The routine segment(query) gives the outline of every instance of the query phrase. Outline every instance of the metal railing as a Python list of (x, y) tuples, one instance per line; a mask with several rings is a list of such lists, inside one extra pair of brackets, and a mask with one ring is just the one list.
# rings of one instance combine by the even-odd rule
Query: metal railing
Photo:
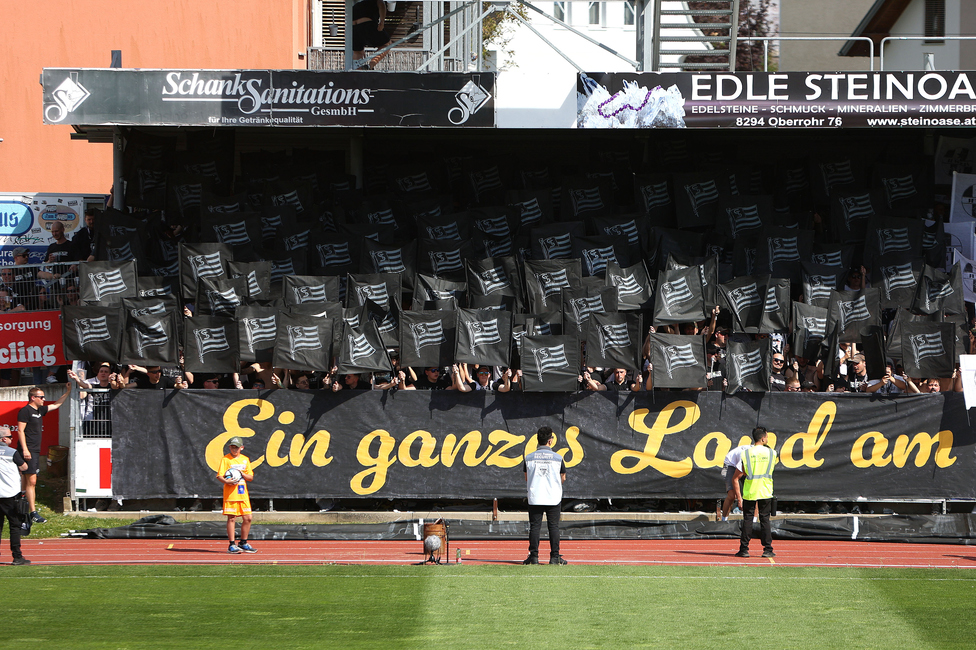
[[(376, 70), (394, 72), (415, 71), (433, 56), (430, 51), (414, 49), (394, 49), (377, 65)], [(310, 70), (345, 71), (345, 51), (340, 48), (321, 48), (308, 48), (308, 65)], [(464, 64), (459, 58), (451, 57), (442, 57), (443, 64), (442, 71), (451, 72), (464, 71)], [(367, 58), (373, 57), (374, 52), (367, 49)]]
[(32, 311), (57, 310), (66, 305), (79, 305), (77, 262), (58, 263), (15, 265), (0, 266), (0, 313), (11, 311)]
[[(755, 37), (739, 36), (738, 41), (763, 42), (764, 46), (764, 64), (763, 71), (768, 72), (769, 52), (769, 43), (773, 41), (779, 42), (784, 41), (866, 41), (869, 45), (869, 49), (870, 71), (874, 71), (874, 41), (869, 37), (836, 37), (814, 36), (805, 37), (793, 36)], [(883, 69), (883, 57), (882, 62), (881, 69)]]
[[(955, 41), (976, 40), (976, 36), (941, 36), (937, 37), (927, 36), (889, 36), (882, 39), (880, 43), (880, 70), (884, 72), (884, 56), (885, 46), (887, 42), (896, 40), (901, 41)], [(846, 40), (858, 40), (853, 37)], [(940, 45), (943, 43), (937, 43)]]

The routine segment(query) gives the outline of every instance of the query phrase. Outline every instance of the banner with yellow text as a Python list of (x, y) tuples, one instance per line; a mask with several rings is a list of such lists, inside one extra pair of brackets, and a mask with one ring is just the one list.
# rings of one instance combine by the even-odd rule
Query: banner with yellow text
[(368, 392), (188, 390), (170, 391), (120, 391), (113, 403), (113, 492), (124, 498), (217, 496), (221, 490), (214, 473), (231, 437), (241, 436), (256, 475), (249, 487), (251, 497), (412, 498), (517, 498), (525, 495), (522, 457), (536, 448), (534, 432), (544, 424), (557, 431), (556, 451), (563, 454), (568, 468), (565, 498), (718, 498), (725, 493), (720, 471), (727, 451), (748, 439), (754, 426), (761, 425), (772, 431), (771, 441), (780, 458), (774, 474), (774, 494), (782, 500), (976, 498), (976, 437), (968, 421), (962, 394), (934, 394), (881, 399), (870, 395), (776, 393), (727, 396), (717, 392), (679, 392), (542, 394), (428, 391)]

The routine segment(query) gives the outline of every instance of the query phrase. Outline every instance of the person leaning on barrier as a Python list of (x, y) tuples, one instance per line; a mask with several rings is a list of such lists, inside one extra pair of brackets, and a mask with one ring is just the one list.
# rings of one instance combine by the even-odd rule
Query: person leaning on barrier
[(37, 512), (35, 502), (36, 481), (39, 470), (39, 459), (41, 447), (43, 426), (42, 417), (48, 413), (58, 410), (70, 395), (72, 386), (70, 382), (66, 385), (63, 395), (50, 405), (44, 405), (44, 389), (39, 387), (31, 388), (28, 394), (28, 401), (18, 414), (18, 423), (19, 445), (28, 467), (22, 478), (23, 490), (26, 494), (32, 521), (36, 523), (45, 523), (46, 519)]
[[(767, 446), (769, 432), (763, 427), (756, 427), (752, 432), (753, 445), (742, 451), (733, 479), (733, 487), (737, 501), (743, 517), (740, 539), (740, 545), (735, 557), (749, 557), (748, 547), (752, 537), (753, 517), (758, 506), (758, 514), (761, 530), (761, 539), (764, 551), (762, 557), (770, 558), (774, 557), (770, 519), (773, 496), (773, 470), (777, 460), (776, 452)], [(743, 477), (744, 481), (740, 487), (740, 481)]]

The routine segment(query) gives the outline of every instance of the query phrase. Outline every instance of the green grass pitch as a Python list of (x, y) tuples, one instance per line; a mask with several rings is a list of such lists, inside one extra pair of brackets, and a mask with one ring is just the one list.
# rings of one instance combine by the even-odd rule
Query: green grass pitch
[(593, 566), (307, 566), (238, 565), (226, 566), (0, 567), (0, 583), (6, 616), (0, 647), (33, 648), (316, 648), (729, 648), (972, 648), (976, 642), (976, 572), (967, 570), (803, 569), (766, 566), (700, 568)]

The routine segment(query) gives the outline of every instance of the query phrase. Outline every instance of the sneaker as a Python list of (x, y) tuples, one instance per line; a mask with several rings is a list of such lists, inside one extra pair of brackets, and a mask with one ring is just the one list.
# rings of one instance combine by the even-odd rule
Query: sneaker
[(243, 542), (239, 547), (243, 552), (248, 553), (256, 553), (258, 549), (256, 549), (247, 542)]
[(735, 554), (735, 557), (746, 558), (750, 557), (750, 555), (748, 551), (740, 551)]
[(771, 558), (776, 557), (776, 554), (771, 550), (766, 550), (768, 551), (764, 551), (761, 557), (764, 558)]
[(568, 561), (561, 556), (557, 555), (558, 556), (552, 556), (549, 561), (549, 565), (567, 565)]
[(524, 565), (539, 565), (538, 557), (534, 555), (530, 555), (521, 563)]
[(35, 523), (43, 524), (48, 521), (36, 511), (30, 513), (31, 520)]
[(737, 506), (736, 505), (733, 509), (731, 514), (735, 515), (739, 515), (743, 513), (742, 512), (741, 509)]
[(228, 553), (233, 554), (240, 554), (244, 552), (243, 549), (235, 544), (231, 543), (228, 548)]
[(15, 566), (23, 566), (30, 565), (31, 561), (29, 559), (22, 557), (14, 558), (11, 564)]

